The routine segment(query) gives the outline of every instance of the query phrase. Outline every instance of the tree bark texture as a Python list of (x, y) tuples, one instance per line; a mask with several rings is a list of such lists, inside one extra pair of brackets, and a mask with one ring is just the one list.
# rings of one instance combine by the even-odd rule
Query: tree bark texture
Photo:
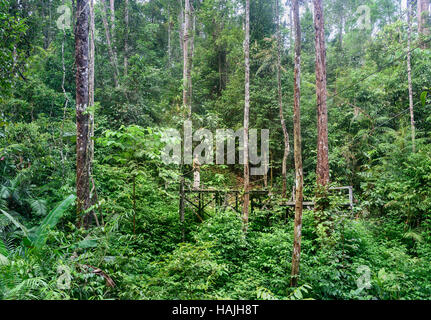
[(408, 42), (407, 63), (408, 79), (409, 101), (411, 125), (412, 149), (415, 153), (415, 125), (414, 110), (413, 97), (412, 80), (411, 57), (411, 18), (412, 12), (411, 8), (412, 8), (411, 0), (407, 0), (407, 11), (408, 33)]
[(282, 163), (282, 197), (285, 198), (287, 197), (287, 165), (288, 155), (290, 151), (289, 136), (286, 125), (283, 113), (282, 88), (281, 81), (281, 40), (280, 23), (279, 4), (279, 0), (276, 0), (276, 7), (277, 29), (277, 75), (278, 93), (278, 97), (279, 113), (284, 140), (284, 151)]
[(114, 84), (117, 88), (119, 84), (118, 79), (119, 72), (115, 54), (114, 53), (113, 46), (111, 41), (112, 37), (111, 36), (107, 18), (107, 11), (106, 4), (105, 0), (101, 0), (103, 13), (102, 14), (102, 19), (105, 31), (106, 41), (107, 41), (108, 51), (110, 59), (111, 64), (113, 68), (113, 74)]
[(250, 174), (249, 165), (249, 120), (250, 98), (250, 54), (249, 50), (250, 36), (250, 1), (246, 0), (245, 17), (245, 38), (244, 45), (245, 67), (245, 94), (244, 117), (244, 185), (244, 193), (243, 216), (243, 228), (245, 232), (248, 226), (249, 216), (249, 203), (250, 199), (249, 190), (249, 179), (250, 181), (249, 172)]
[[(77, 19), (75, 33), (75, 53), (76, 75), (76, 123), (77, 127), (76, 166), (76, 186), (77, 204), (78, 226), (88, 227), (90, 216), (88, 215), (83, 216), (83, 214), (90, 206), (90, 199), (89, 158), (88, 154), (89, 150), (89, 114), (86, 112), (89, 105), (89, 12), (89, 0), (77, 0)], [(81, 218), (84, 219), (81, 225)]]
[(317, 128), (318, 132), (317, 143), (317, 183), (318, 187), (326, 187), (329, 182), (329, 160), (328, 137), (328, 126), (327, 103), (327, 83), (326, 60), (326, 54), (324, 28), (324, 18), (323, 13), (322, 0), (313, 0), (314, 6), (315, 45), (316, 57), (315, 74), (316, 72), (316, 86), (317, 108)]
[(294, 241), (292, 258), (291, 285), (293, 287), (297, 286), (299, 273), (300, 257), (301, 246), (302, 224), (303, 198), (303, 176), (302, 153), (302, 145), (300, 115), (300, 90), (301, 68), (301, 30), (299, 16), (299, 7), (298, 0), (293, 0), (293, 10), (295, 30), (295, 57), (294, 80), (294, 147), (295, 169), (296, 186), (295, 205), (294, 236)]

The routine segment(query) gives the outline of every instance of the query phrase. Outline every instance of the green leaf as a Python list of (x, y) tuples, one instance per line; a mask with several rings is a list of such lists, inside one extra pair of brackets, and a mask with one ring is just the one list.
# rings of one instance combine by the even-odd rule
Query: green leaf
[(75, 201), (75, 195), (71, 195), (64, 200), (53, 210), (48, 214), (42, 222), (37, 228), (35, 232), (31, 237), (32, 242), (35, 247), (39, 247), (44, 244), (46, 238), (47, 230), (55, 226), (71, 204)]
[(299, 288), (294, 291), (294, 296), (299, 300), (303, 299), (303, 296), (301, 291)]
[(0, 265), (5, 265), (9, 264), (9, 261), (7, 257), (0, 253)]
[(420, 99), (421, 99), (422, 105), (423, 106), (427, 105), (426, 104), (426, 101), (428, 93), (428, 91), (423, 91), (425, 92), (422, 92)]
[(6, 256), (7, 258), (8, 254), (8, 251), (5, 244), (1, 238), (0, 240), (0, 255)]
[(97, 247), (97, 239), (84, 239), (76, 244), (76, 247), (83, 249), (92, 248)]
[(45, 200), (37, 199), (35, 200), (30, 200), (30, 205), (32, 209), (33, 213), (39, 216), (43, 216), (46, 215), (47, 210), (46, 206), (46, 202)]
[(9, 214), (3, 210), (1, 209), (0, 208), (0, 212), (4, 215), (17, 227), (22, 230), (26, 237), (27, 235), (28, 237), (29, 232), (27, 228), (20, 223), (14, 218)]

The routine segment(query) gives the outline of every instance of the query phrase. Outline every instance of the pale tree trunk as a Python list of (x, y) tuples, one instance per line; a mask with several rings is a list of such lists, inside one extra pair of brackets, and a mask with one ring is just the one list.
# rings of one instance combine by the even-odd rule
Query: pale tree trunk
[(324, 28), (324, 20), (322, 4), (322, 0), (313, 0), (314, 6), (315, 47), (316, 55), (316, 63), (315, 67), (316, 77), (317, 116), (317, 128), (318, 132), (317, 145), (317, 184), (318, 188), (325, 187), (329, 184), (329, 166), (328, 143), (328, 126), (327, 103), (327, 83), (326, 60), (326, 54)]
[[(77, 0), (77, 19), (75, 31), (75, 53), (76, 75), (76, 123), (77, 127), (76, 168), (76, 186), (77, 204), (78, 226), (88, 227), (89, 225), (91, 216), (87, 214), (82, 215), (90, 206), (90, 180), (89, 174), (90, 172), (88, 159), (89, 145), (89, 114), (86, 112), (89, 105), (89, 69), (88, 60), (89, 50), (89, 0)], [(81, 217), (84, 220), (81, 222)]]
[[(430, 18), (429, 15), (430, 14), (429, 10), (430, 0), (417, 0), (417, 9), (418, 25), (418, 29), (419, 35), (425, 37), (429, 35), (430, 34), (429, 23)], [(424, 42), (422, 42), (422, 48), (427, 48), (427, 44)]]
[(289, 41), (290, 49), (292, 52), (293, 42), (294, 44), (293, 37), (293, 30), (294, 26), (293, 17), (293, 5), (291, 0), (289, 7), (289, 14), (290, 32), (290, 36)]
[(128, 53), (129, 49), (128, 45), (129, 31), (129, 0), (125, 0), (124, 9), (125, 18), (124, 16), (125, 22), (125, 30), (124, 49), (124, 75), (127, 76), (128, 72)]
[(292, 263), (291, 280), (290, 285), (293, 287), (297, 286), (299, 273), (300, 257), (301, 246), (302, 224), (303, 198), (303, 176), (302, 153), (302, 145), (300, 115), (300, 90), (301, 68), (301, 30), (299, 16), (299, 7), (298, 0), (293, 0), (293, 10), (295, 29), (295, 58), (294, 81), (294, 147), (295, 169), (296, 183), (295, 206), (294, 237), (294, 241), (292, 259)]
[(94, 88), (95, 78), (95, 23), (94, 4), (94, 0), (90, 0), (90, 33), (89, 56), (89, 105), (92, 110), (89, 115), (90, 119), (90, 153), (89, 157), (90, 165), (90, 176), (92, 176), (92, 168), (91, 164), (92, 164), (94, 156), (94, 113), (94, 96), (95, 86)]
[(168, 55), (168, 68), (171, 68), (171, 43), (172, 31), (171, 14), (171, 9), (169, 5), (168, 10), (168, 47), (167, 51)]
[(282, 164), (282, 197), (285, 198), (287, 197), (287, 165), (288, 155), (290, 151), (289, 140), (289, 136), (286, 125), (283, 113), (282, 93), (281, 78), (281, 40), (280, 23), (279, 6), (279, 2), (280, 1), (276, 0), (276, 7), (277, 29), (277, 72), (278, 94), (279, 113), (284, 139), (284, 152)]
[[(66, 158), (63, 152), (63, 142), (64, 128), (64, 124), (66, 116), (66, 114), (69, 102), (70, 102), (65, 89), (66, 68), (65, 65), (65, 50), (66, 32), (64, 27), (63, 32), (63, 36), (61, 49), (62, 57), (62, 82), (61, 86), (63, 94), (65, 98), (65, 102), (63, 110), (63, 117), (60, 129), (60, 153), (62, 164), (62, 175), (63, 181), (65, 178), (65, 162)], [(14, 48), (14, 60), (15, 62), (16, 47), (15, 45)], [(66, 0), (63, 0), (62, 4), (64, 5), (65, 1)], [(16, 76), (17, 78), (17, 73)]]
[[(90, 0), (90, 29), (89, 33), (90, 37), (89, 50), (89, 106), (91, 109), (89, 113), (89, 120), (90, 124), (89, 135), (89, 150), (88, 154), (89, 172), (89, 177), (91, 180), (92, 185), (90, 193), (90, 204), (92, 207), (95, 203), (96, 197), (96, 187), (93, 176), (94, 147), (94, 137), (95, 123), (94, 119), (95, 115), (94, 105), (95, 79), (95, 25), (94, 0)], [(96, 221), (97, 226), (99, 226), (99, 222), (97, 216), (93, 210), (87, 214), (94, 216)]]
[(408, 81), (409, 99), (409, 103), (411, 123), (412, 146), (412, 149), (414, 153), (415, 151), (415, 125), (414, 112), (413, 97), (412, 80), (411, 57), (411, 17), (412, 13), (411, 6), (412, 8), (411, 1), (412, 0), (407, 0), (407, 11), (408, 33), (408, 44), (407, 61)]
[(190, 22), (191, 14), (191, 10), (190, 0), (185, 0), (184, 24), (183, 33), (183, 105), (186, 109), (188, 119), (191, 119), (191, 95), (190, 91), (191, 87), (191, 61), (190, 30), (191, 26)]
[(102, 15), (103, 25), (104, 23), (105, 34), (107, 42), (109, 55), (113, 69), (113, 75), (115, 87), (118, 87), (119, 83), (118, 82), (118, 76), (119, 74), (118, 67), (116, 59), (111, 41), (111, 38), (110, 31), (107, 19), (107, 11), (106, 4), (105, 0), (101, 0), (102, 4), (102, 7), (101, 5), (103, 11)]
[(110, 0), (110, 10), (111, 28), (111, 32), (113, 45), (115, 46), (115, 0)]
[(250, 35), (250, 0), (246, 0), (245, 17), (245, 40), (244, 45), (245, 67), (245, 95), (244, 118), (244, 163), (244, 193), (243, 216), (243, 229), (246, 233), (248, 227), (249, 215), (249, 203), (250, 199), (249, 190), (249, 179), (250, 181), (249, 172), (249, 119), (250, 97), (250, 55), (249, 51)]
[(117, 51), (116, 38), (116, 34), (115, 29), (116, 31), (115, 20), (115, 0), (110, 0), (110, 11), (111, 29), (111, 33), (113, 50), (115, 61), (119, 61), (117, 59)]
[(189, 43), (190, 49), (189, 47), (188, 62), (188, 69), (187, 78), (189, 99), (190, 109), (189, 107), (190, 116), (191, 118), (192, 102), (193, 95), (192, 78), (192, 73), (194, 54), (194, 45), (195, 33), (196, 21), (196, 17), (194, 13), (194, 9), (192, 5), (189, 7), (191, 8), (190, 13), (190, 17), (192, 20), (192, 22), (190, 26), (189, 39), (190, 37)]

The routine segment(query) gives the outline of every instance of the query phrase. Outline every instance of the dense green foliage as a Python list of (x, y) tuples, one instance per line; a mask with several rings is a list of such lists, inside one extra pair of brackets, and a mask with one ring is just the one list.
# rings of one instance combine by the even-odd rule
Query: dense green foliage
[[(334, 196), (325, 215), (332, 217), (325, 224), (318, 224), (313, 211), (305, 210), (299, 288), (289, 288), (293, 235), (293, 217), (284, 215), (277, 190), (281, 189), (281, 162), (284, 148), (277, 103), (275, 1), (251, 0), (251, 127), (271, 129), (271, 183), (276, 199), (271, 207), (251, 213), (249, 231), (244, 235), (239, 213), (211, 209), (203, 223), (187, 208), (183, 226), (178, 215), (180, 167), (163, 165), (161, 158), (163, 127), (181, 128), (185, 113), (182, 104), (182, 56), (179, 37), (179, 3), (172, 0), (129, 1), (129, 51), (125, 51), (124, 1), (116, 1), (116, 29), (115, 40), (120, 69), (120, 86), (114, 85), (100, 5), (96, 3), (96, 28), (95, 155), (92, 175), (97, 202), (92, 209), (99, 220), (89, 230), (77, 229), (73, 202), (75, 190), (74, 41), (73, 26), (64, 33), (56, 27), (57, 9), (64, 1), (32, 1), (0, 0), (0, 299), (418, 299), (429, 299), (431, 295), (431, 111), (430, 97), (431, 50), (419, 48), (415, 23), (413, 37), (412, 64), (416, 125), (416, 152), (412, 153), (406, 69), (407, 28), (399, 0), (325, 0), (328, 67), (328, 100), (331, 179), (334, 185), (353, 185), (355, 193), (355, 206), (352, 212), (339, 205), (341, 200)], [(238, 129), (242, 127), (244, 100), (243, 32), (242, 0), (204, 0), (194, 2), (196, 18), (195, 47), (193, 63), (193, 127)], [(310, 1), (304, 1), (301, 19), (303, 39), (301, 112), (306, 199), (311, 199), (314, 191), (316, 158), (316, 123), (313, 18)], [(291, 26), (283, 24), (282, 82), (285, 115), (290, 135), (292, 131), (293, 75)], [(201, 180), (207, 187), (237, 188), (242, 166), (202, 166)], [(357, 29), (357, 7), (365, 4), (371, 8), (372, 30)], [(358, 284), (364, 266), (370, 271), (370, 287), (361, 289)], [(288, 173), (289, 186), (293, 185), (293, 156), (289, 154)], [(97, 268), (116, 283), (109, 287), (107, 278), (93, 271)], [(252, 183), (256, 189), (263, 187), (259, 176)], [(124, 73), (123, 58), (128, 54), (128, 72)], [(62, 88), (63, 63), (65, 68), (65, 95)], [(341, 16), (344, 20), (341, 43), (339, 25)], [(290, 8), (283, 4), (280, 9), (286, 17)], [(71, 0), (64, 3), (73, 9)]]

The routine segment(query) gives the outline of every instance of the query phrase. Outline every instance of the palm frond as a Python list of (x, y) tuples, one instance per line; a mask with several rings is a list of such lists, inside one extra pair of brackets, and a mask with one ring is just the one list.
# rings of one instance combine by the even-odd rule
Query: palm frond
[(0, 213), (1, 213), (5, 216), (17, 227), (22, 230), (25, 235), (28, 236), (29, 232), (27, 228), (23, 225), (20, 223), (8, 213), (5, 211), (1, 209), (0, 208)]

